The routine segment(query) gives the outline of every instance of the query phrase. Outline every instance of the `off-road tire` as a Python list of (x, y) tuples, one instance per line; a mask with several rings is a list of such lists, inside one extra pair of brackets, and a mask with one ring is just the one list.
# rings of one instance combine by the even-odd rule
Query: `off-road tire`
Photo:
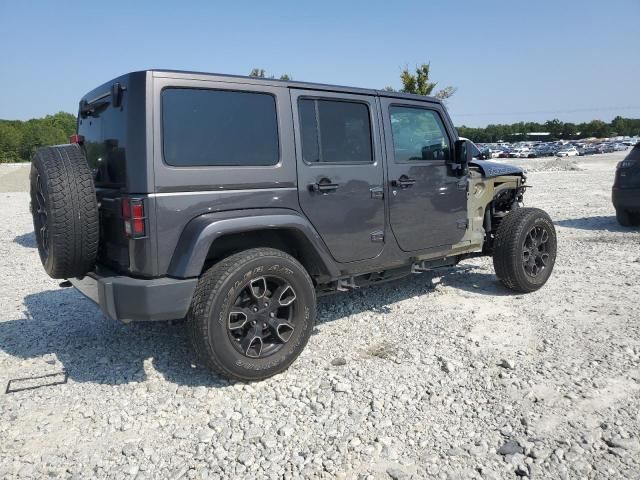
[[(315, 322), (316, 302), (315, 291), (312, 281), (304, 267), (293, 257), (279, 250), (268, 248), (255, 248), (236, 253), (215, 264), (202, 274), (197, 286), (187, 318), (187, 322), (192, 343), (200, 360), (213, 372), (227, 378), (245, 381), (254, 381), (264, 379), (286, 370), (299, 355), (308, 341)], [(244, 355), (235, 348), (228, 333), (227, 319), (229, 310), (246, 281), (256, 275), (275, 275), (283, 278), (295, 289), (297, 306), (296, 315), (296, 327), (290, 339), (282, 348), (271, 355), (263, 358), (251, 358)]]
[[(93, 178), (80, 145), (71, 144), (40, 148), (33, 154), (30, 175), (31, 210), (39, 255), (45, 270), (52, 278), (59, 279), (83, 276), (94, 268), (98, 249), (99, 233), (99, 222), (98, 209)], [(42, 218), (46, 218), (46, 234), (42, 230)], [(47, 213), (44, 217), (38, 210)]]
[(618, 208), (616, 211), (616, 218), (618, 222), (621, 226), (627, 227), (631, 227), (640, 226), (640, 212), (633, 212), (624, 209)]
[[(494, 246), (493, 262), (496, 274), (502, 283), (508, 288), (515, 291), (526, 293), (536, 291), (545, 284), (552, 272), (555, 262), (557, 250), (557, 239), (553, 222), (547, 213), (539, 209), (533, 208), (519, 208), (510, 212), (502, 221), (497, 231)], [(523, 257), (527, 236), (536, 226), (541, 228), (549, 234), (548, 243), (548, 264), (535, 278), (527, 273), (523, 261)]]

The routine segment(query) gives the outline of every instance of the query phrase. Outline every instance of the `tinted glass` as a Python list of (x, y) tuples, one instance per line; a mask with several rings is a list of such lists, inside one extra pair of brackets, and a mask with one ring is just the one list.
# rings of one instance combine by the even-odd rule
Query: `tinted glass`
[(78, 133), (84, 137), (84, 144), (88, 163), (94, 175), (96, 186), (118, 188), (126, 185), (126, 152), (128, 117), (126, 113), (130, 107), (128, 103), (128, 97), (124, 94), (122, 110), (108, 105), (104, 108), (98, 109), (90, 116), (83, 118), (79, 115)]
[(165, 163), (174, 166), (263, 166), (276, 164), (279, 159), (279, 149), (275, 98), (269, 94), (199, 89), (176, 89), (164, 89), (162, 93), (163, 150)]
[(299, 103), (299, 112), (303, 155), (303, 159), (308, 162), (349, 163), (369, 163), (373, 161), (372, 150), (370, 116), (368, 106), (362, 103), (325, 100), (301, 99)]
[(321, 161), (320, 160), (317, 125), (316, 118), (316, 103), (314, 100), (304, 99), (299, 101), (299, 114), (303, 157), (304, 161), (312, 163)]
[(395, 161), (400, 162), (430, 160), (451, 160), (451, 154), (450, 143), (443, 124), (437, 112), (418, 108), (391, 106), (390, 114), (394, 147)]

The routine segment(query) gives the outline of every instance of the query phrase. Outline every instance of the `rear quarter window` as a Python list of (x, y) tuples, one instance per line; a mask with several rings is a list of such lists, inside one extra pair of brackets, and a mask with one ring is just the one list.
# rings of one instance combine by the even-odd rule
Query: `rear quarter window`
[(164, 161), (169, 165), (178, 167), (201, 166), (269, 166), (279, 163), (279, 145), (275, 97), (270, 94), (236, 91), (182, 88), (165, 88), (161, 95), (163, 152)]

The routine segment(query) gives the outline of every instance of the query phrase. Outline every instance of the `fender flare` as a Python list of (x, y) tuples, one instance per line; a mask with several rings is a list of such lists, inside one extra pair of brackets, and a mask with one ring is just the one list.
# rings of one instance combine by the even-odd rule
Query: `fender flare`
[(248, 210), (236, 210), (204, 214), (194, 218), (187, 224), (180, 237), (171, 260), (168, 271), (169, 276), (179, 278), (186, 278), (199, 277), (210, 249), (215, 240), (229, 234), (259, 231), (264, 230), (284, 230), (295, 232), (302, 235), (314, 248), (322, 267), (328, 276), (338, 278), (339, 272), (334, 261), (320, 236), (307, 219), (293, 210), (281, 209), (252, 209)]

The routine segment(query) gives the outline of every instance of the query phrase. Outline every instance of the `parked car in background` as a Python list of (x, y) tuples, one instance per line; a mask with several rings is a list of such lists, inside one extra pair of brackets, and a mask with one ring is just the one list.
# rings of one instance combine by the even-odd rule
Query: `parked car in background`
[(580, 156), (592, 155), (596, 153), (597, 153), (594, 147), (587, 145), (586, 146), (580, 147), (577, 149)]
[(525, 147), (516, 147), (509, 152), (509, 158), (527, 158), (527, 157), (529, 153), (529, 148)]
[(549, 146), (545, 145), (541, 145), (534, 148), (533, 153), (534, 153), (536, 157), (544, 157), (552, 155), (552, 150)]
[(640, 143), (634, 146), (624, 160), (617, 165), (615, 179), (612, 191), (612, 201), (616, 211), (616, 217), (621, 226), (640, 226)]
[(614, 150), (614, 148), (612, 144), (608, 143), (603, 143), (597, 146), (600, 153), (612, 153)]
[(616, 151), (625, 151), (629, 148), (628, 145), (627, 145), (623, 143), (617, 143), (613, 145), (613, 150)]
[(571, 147), (567, 147), (563, 148), (555, 153), (555, 155), (559, 157), (578, 156), (579, 154), (578, 150), (573, 146), (569, 146)]

